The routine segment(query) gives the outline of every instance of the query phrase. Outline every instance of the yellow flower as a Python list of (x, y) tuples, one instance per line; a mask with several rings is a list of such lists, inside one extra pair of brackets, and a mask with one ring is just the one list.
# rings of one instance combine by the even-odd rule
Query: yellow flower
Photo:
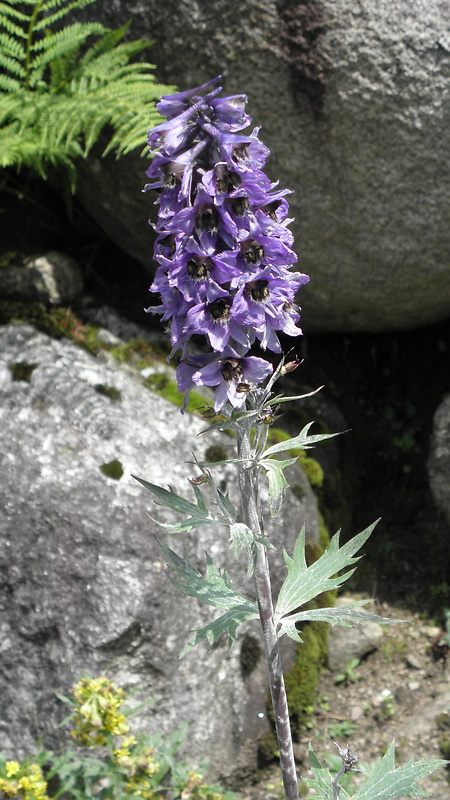
[(6, 774), (8, 778), (12, 777), (16, 775), (17, 775), (20, 770), (20, 763), (16, 761), (8, 761), (5, 766), (6, 770)]

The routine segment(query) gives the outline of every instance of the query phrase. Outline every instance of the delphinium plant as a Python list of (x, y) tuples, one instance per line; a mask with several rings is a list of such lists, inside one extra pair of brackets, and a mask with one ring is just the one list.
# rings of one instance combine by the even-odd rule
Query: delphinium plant
[[(296, 448), (307, 449), (330, 436), (310, 434), (311, 422), (295, 437), (267, 447), (268, 432), (282, 403), (302, 400), (302, 396), (286, 397), (274, 390), (277, 379), (299, 367), (299, 359), (284, 357), (277, 332), (299, 337), (299, 309), (294, 301), (298, 289), (309, 280), (304, 274), (290, 270), (297, 260), (289, 227), (287, 192), (271, 182), (263, 170), (269, 151), (259, 138), (259, 128), (243, 133), (252, 120), (245, 110), (246, 96), (221, 97), (220, 77), (196, 89), (163, 97), (157, 107), (166, 120), (148, 133), (152, 159), (146, 188), (159, 192), (155, 252), (157, 271), (150, 291), (161, 294), (161, 305), (147, 309), (167, 323), (172, 345), (171, 357), (179, 353), (177, 376), (179, 391), (185, 393), (185, 404), (191, 388), (206, 386), (215, 388), (214, 408), (204, 407), (203, 416), (212, 420), (208, 430), (232, 431), (236, 438), (237, 458), (215, 463), (196, 462), (199, 474), (191, 479), (195, 502), (139, 478), (158, 503), (183, 515), (179, 523), (159, 523), (172, 533), (182, 533), (203, 525), (227, 525), (232, 549), (247, 556), (255, 585), (256, 603), (239, 593), (208, 555), (204, 573), (160, 541), (177, 587), (224, 612), (195, 633), (182, 652), (205, 640), (210, 646), (224, 633), (231, 647), (240, 623), (260, 619), (286, 800), (296, 800), (299, 795), (286, 695), (278, 643), (282, 634), (302, 643), (300, 626), (309, 619), (344, 625), (377, 617), (361, 610), (359, 601), (342, 608), (306, 608), (321, 592), (337, 589), (353, 573), (356, 555), (374, 529), (374, 523), (341, 547), (338, 532), (320, 558), (308, 568), (305, 557), (305, 530), (301, 530), (292, 555), (284, 553), (287, 575), (275, 603), (272, 597), (269, 563), (272, 544), (265, 536), (261, 511), (259, 480), (261, 472), (267, 477), (271, 515), (278, 515), (288, 485), (284, 472), (297, 458), (277, 458)], [(371, 778), (356, 792), (358, 800), (422, 796), (417, 781), (445, 762), (437, 760), (414, 762), (395, 769), (393, 745), (377, 764)], [(314, 779), (309, 782), (317, 796), (329, 799), (349, 796), (339, 784), (340, 775), (355, 769), (359, 757), (348, 748), (338, 746), (343, 768), (334, 779), (309, 750)], [(213, 476), (214, 468), (232, 462), (237, 466), (241, 508), (235, 508), (227, 495), (220, 491)], [(277, 367), (262, 355), (267, 349), (278, 355)], [(250, 354), (254, 344), (259, 345), (259, 355)], [(208, 504), (205, 486), (214, 499)], [(203, 337), (204, 349), (199, 349), (199, 335)]]

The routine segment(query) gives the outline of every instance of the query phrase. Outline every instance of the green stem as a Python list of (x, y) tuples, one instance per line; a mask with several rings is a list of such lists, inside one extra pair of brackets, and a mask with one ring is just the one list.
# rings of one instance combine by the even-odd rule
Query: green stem
[(37, 17), (41, 9), (42, 4), (42, 0), (39, 0), (36, 4), (30, 17), (27, 34), (26, 47), (25, 70), (26, 70), (25, 83), (25, 88), (29, 91), (30, 84), (31, 49), (33, 41), (34, 25)]
[[(266, 547), (255, 542), (253, 551), (256, 594), (263, 637), (275, 723), (285, 796), (286, 800), (298, 800), (299, 796), (286, 693), (283, 675), (276, 628), (274, 623), (270, 573), (268, 564)], [(237, 432), (238, 456), (240, 460), (238, 464), (239, 482), (244, 520), (246, 524), (258, 538), (263, 534), (258, 509), (258, 466), (254, 463), (250, 439), (250, 424), (245, 420), (241, 420)]]

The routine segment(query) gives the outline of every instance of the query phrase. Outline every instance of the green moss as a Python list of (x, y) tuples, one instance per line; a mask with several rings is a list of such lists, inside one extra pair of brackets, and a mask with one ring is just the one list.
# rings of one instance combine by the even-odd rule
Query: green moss
[(93, 387), (98, 393), (105, 396), (116, 402), (122, 399), (122, 395), (121, 391), (114, 387), (104, 384), (97, 384)]
[(220, 461), (224, 461), (228, 458), (228, 454), (225, 448), (220, 445), (212, 445), (208, 447), (205, 453), (205, 460), (212, 463)]
[(313, 712), (315, 702), (316, 690), (321, 668), (326, 664), (328, 629), (326, 623), (313, 622), (305, 625), (301, 634), (304, 644), (298, 644), (295, 665), (284, 675), (293, 737), (298, 740), (304, 728), (307, 724)]
[[(166, 375), (161, 373), (157, 373), (148, 377), (145, 381), (146, 386), (177, 406), (182, 407), (184, 400), (184, 394), (178, 392), (177, 384)], [(187, 411), (192, 413), (205, 406), (205, 398), (195, 391), (191, 391), (187, 407)]]
[(121, 479), (124, 473), (123, 467), (120, 461), (115, 459), (110, 462), (102, 464), (100, 467), (100, 471), (106, 476), (113, 479), (117, 480)]
[(8, 365), (10, 372), (11, 372), (13, 381), (19, 381), (30, 382), (32, 373), (37, 367), (39, 365), (33, 364), (25, 361), (21, 362), (12, 363)]
[(258, 754), (257, 758), (258, 762), (258, 768), (262, 770), (274, 761), (279, 756), (277, 739), (274, 731), (270, 731), (270, 732), (261, 737), (258, 742)]
[[(321, 465), (313, 458), (307, 455), (305, 450), (299, 448), (295, 448), (286, 452), (291, 457), (297, 457), (300, 465), (305, 473), (311, 486), (316, 487), (321, 487), (324, 479), (324, 474)], [(286, 441), (292, 437), (285, 430), (277, 428), (270, 428), (268, 436), (268, 441), (271, 445)]]
[(262, 653), (262, 649), (258, 640), (253, 636), (249, 634), (246, 634), (243, 639), (240, 650), (240, 663), (242, 675), (245, 678), (249, 676), (254, 670), (261, 659)]
[(440, 738), (439, 744), (440, 748), (442, 754), (445, 759), (450, 760), (450, 737), (446, 735), (445, 735)]
[(19, 323), (30, 323), (40, 331), (56, 339), (67, 338), (85, 349), (94, 355), (101, 349), (95, 340), (96, 330), (93, 326), (84, 325), (69, 309), (61, 308), (54, 308), (48, 309), (41, 303), (27, 303), (18, 301), (0, 300), (0, 324)]
[(131, 363), (142, 369), (153, 364), (162, 358), (167, 356), (169, 351), (156, 346), (140, 338), (135, 338), (125, 343), (108, 348), (112, 355), (121, 363)]

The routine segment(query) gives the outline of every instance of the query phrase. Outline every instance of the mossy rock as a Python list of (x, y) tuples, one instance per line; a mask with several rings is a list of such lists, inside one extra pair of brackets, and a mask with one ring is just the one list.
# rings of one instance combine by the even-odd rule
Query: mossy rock
[(100, 470), (105, 476), (115, 480), (120, 480), (124, 473), (123, 467), (121, 462), (117, 459), (113, 459), (112, 461), (101, 465)]
[(22, 362), (17, 362), (9, 364), (8, 367), (12, 375), (13, 381), (19, 381), (30, 382), (32, 373), (37, 367), (38, 365), (24, 361)]
[(96, 330), (93, 326), (85, 325), (74, 315), (70, 309), (62, 308), (54, 308), (48, 309), (41, 303), (26, 303), (18, 301), (0, 300), (0, 324), (4, 325), (12, 323), (28, 323), (32, 325), (38, 330), (55, 339), (67, 338), (85, 349), (92, 354), (97, 354), (101, 348), (96, 341)]

